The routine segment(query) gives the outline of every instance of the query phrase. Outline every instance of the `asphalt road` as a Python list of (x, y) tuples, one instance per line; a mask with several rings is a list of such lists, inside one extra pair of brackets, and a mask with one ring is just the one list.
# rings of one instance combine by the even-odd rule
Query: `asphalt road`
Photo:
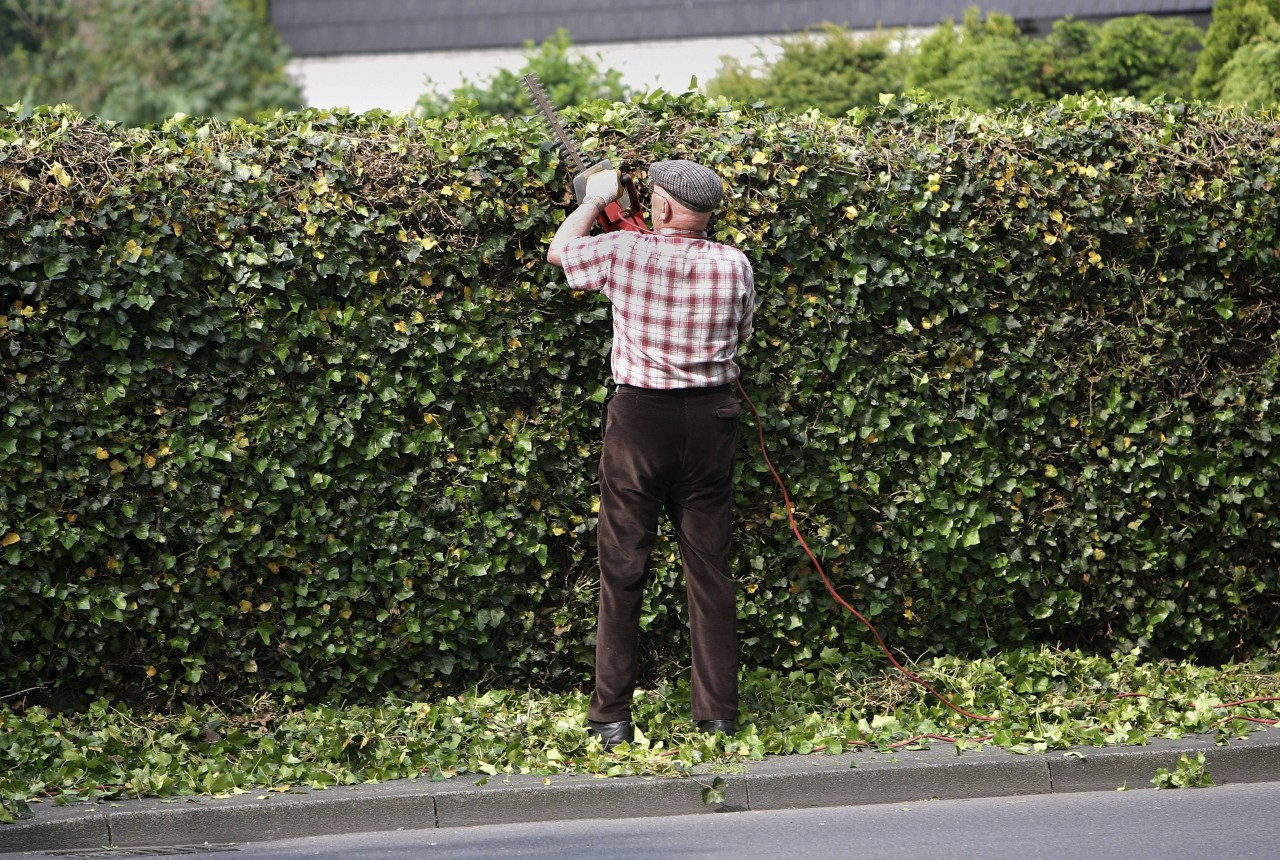
[(903, 803), (881, 805), (604, 820), (594, 819), (307, 838), (240, 846), (216, 856), (246, 860), (293, 860), (297, 858), (384, 860), (427, 857), (449, 860), (486, 860), (505, 857), (559, 860), (611, 858), (761, 858), (800, 857), (809, 860), (828, 858), (1034, 860), (1133, 860), (1139, 858), (1182, 860), (1227, 857), (1237, 860), (1276, 860), (1280, 853), (1280, 781), (1182, 790), (1136, 790)]

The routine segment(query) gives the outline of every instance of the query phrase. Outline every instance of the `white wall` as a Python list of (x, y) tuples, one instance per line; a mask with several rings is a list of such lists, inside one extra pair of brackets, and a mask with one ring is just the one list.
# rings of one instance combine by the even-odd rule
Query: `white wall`
[[(447, 93), (466, 80), (481, 83), (503, 68), (516, 71), (524, 65), (523, 50), (494, 50), (423, 54), (399, 54), (293, 59), (287, 69), (302, 85), (307, 105), (315, 107), (346, 107), (357, 113), (376, 108), (397, 112), (409, 112), (420, 95), (427, 89), (426, 78), (432, 80), (432, 88)], [(619, 70), (629, 88), (644, 90), (658, 88), (677, 93), (686, 92), (694, 75), (701, 86), (719, 71), (722, 56), (731, 55), (748, 64), (780, 54), (780, 37), (700, 39), (674, 42), (600, 44), (574, 48), (603, 66)]]

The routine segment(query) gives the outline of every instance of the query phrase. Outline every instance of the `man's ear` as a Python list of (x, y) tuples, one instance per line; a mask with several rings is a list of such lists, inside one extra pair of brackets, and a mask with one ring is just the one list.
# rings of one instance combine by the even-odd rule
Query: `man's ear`
[(658, 211), (658, 222), (664, 224), (671, 220), (674, 213), (670, 201), (664, 196), (659, 201), (660, 208)]

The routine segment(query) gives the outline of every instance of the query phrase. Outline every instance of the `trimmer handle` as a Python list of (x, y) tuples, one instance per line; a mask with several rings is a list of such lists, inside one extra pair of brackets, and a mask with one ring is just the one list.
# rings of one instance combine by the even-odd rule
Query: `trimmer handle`
[(607, 204), (597, 217), (597, 224), (607, 232), (622, 230), (643, 233), (652, 232), (645, 223), (644, 214), (636, 185), (630, 174), (623, 173), (620, 178), (628, 199), (628, 207), (625, 211), (616, 200)]

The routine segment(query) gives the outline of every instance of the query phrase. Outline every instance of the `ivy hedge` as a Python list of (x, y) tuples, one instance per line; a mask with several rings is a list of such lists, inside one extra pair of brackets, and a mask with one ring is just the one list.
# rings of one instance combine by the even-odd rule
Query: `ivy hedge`
[[(565, 170), (537, 123), (457, 115), (435, 120), (314, 110), (230, 125), (179, 116), (158, 129), (123, 129), (61, 108), (0, 113), (0, 688), (46, 702), (80, 694), (185, 700), (270, 693), (298, 700), (493, 683), (569, 688), (588, 678), (594, 618), (594, 472), (610, 336), (606, 303), (568, 290), (543, 253), (571, 198)], [(771, 456), (789, 480), (803, 528), (841, 590), (906, 654), (980, 653), (1027, 642), (1222, 660), (1280, 647), (1280, 416), (1273, 404), (1279, 359), (1280, 123), (1196, 106), (1073, 99), (1046, 108), (984, 114), (899, 101), (837, 121), (660, 92), (635, 102), (567, 112), (588, 153), (607, 153), (639, 174), (651, 159), (692, 156), (716, 167), (728, 183), (727, 206), (713, 230), (748, 253), (758, 272), (757, 332), (742, 357), (745, 387), (761, 408)], [(738, 499), (743, 661), (783, 669), (863, 648), (866, 632), (836, 611), (794, 541), (749, 427), (744, 426)], [(684, 644), (683, 596), (674, 542), (664, 537), (644, 615), (650, 676), (678, 671)]]

